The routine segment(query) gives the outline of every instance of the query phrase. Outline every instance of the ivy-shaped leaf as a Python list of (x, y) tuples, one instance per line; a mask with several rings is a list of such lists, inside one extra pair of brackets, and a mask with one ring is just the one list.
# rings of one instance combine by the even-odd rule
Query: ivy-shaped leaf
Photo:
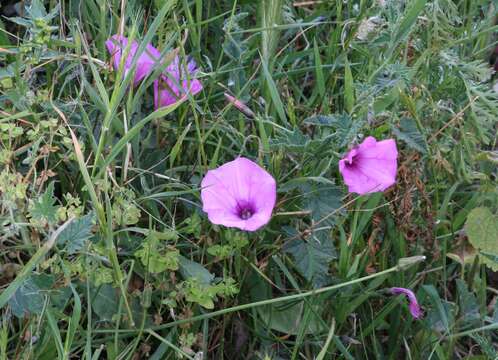
[(119, 304), (119, 300), (117, 292), (118, 291), (108, 284), (104, 284), (97, 290), (98, 292), (94, 295), (92, 303), (92, 308), (95, 313), (99, 316), (100, 320), (107, 321), (111, 321), (113, 316), (118, 312)]
[(32, 275), (27, 278), (16, 291), (9, 301), (8, 303), (12, 312), (15, 316), (20, 318), (30, 314), (41, 314), (45, 301), (45, 297), (50, 293), (46, 290), (49, 290), (53, 284), (53, 278), (44, 274), (39, 275)]
[(30, 216), (33, 221), (42, 225), (51, 224), (55, 224), (57, 221), (57, 212), (58, 206), (54, 206), (56, 201), (54, 197), (54, 182), (51, 182), (48, 186), (44, 194), (37, 198), (33, 203), (30, 210)]
[(324, 223), (329, 225), (334, 224), (335, 220), (339, 214), (339, 210), (342, 206), (342, 200), (341, 202), (342, 194), (341, 189), (334, 185), (317, 183), (313, 182), (308, 182), (300, 187), (304, 197), (303, 206), (305, 210), (311, 211), (311, 216), (314, 222), (318, 222), (325, 218)]
[(286, 244), (283, 249), (287, 253), (291, 254), (295, 261), (295, 265), (300, 272), (308, 281), (312, 282), (315, 288), (323, 286), (327, 283), (329, 264), (335, 257), (335, 250), (329, 236), (329, 230), (320, 230), (314, 232), (305, 240), (299, 238), (293, 239)]

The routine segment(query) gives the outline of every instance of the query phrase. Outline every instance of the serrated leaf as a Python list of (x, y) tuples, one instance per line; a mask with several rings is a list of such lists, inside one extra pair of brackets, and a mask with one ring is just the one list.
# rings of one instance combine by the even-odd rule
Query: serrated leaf
[(402, 118), (400, 122), (399, 128), (395, 127), (391, 127), (393, 132), (397, 138), (403, 141), (411, 148), (420, 152), (424, 154), (427, 153), (426, 145), (425, 140), (423, 136), (419, 131), (416, 125), (414, 120), (407, 118)]
[(201, 265), (182, 256), (179, 256), (179, 266), (180, 272), (182, 276), (185, 280), (192, 278), (196, 278), (199, 283), (203, 285), (208, 285), (214, 280), (214, 275), (209, 272), (206, 268)]
[(57, 239), (57, 244), (61, 246), (65, 246), (68, 253), (72, 254), (78, 251), (84, 247), (85, 243), (92, 235), (92, 227), (94, 223), (94, 214), (90, 213), (80, 218), (73, 220), (61, 233)]
[(284, 246), (283, 250), (293, 256), (295, 265), (300, 272), (308, 281), (312, 282), (315, 288), (325, 285), (327, 283), (329, 264), (335, 257), (335, 250), (332, 244), (327, 230), (314, 231), (307, 241), (300, 239), (294, 239), (290, 241)]
[(174, 271), (178, 269), (179, 265), (179, 251), (176, 249), (168, 246), (164, 252), (159, 246), (159, 239), (152, 233), (144, 240), (142, 248), (136, 251), (134, 255), (140, 258), (142, 264), (146, 267), (149, 272), (154, 273), (160, 273), (169, 270)]
[(355, 119), (354, 122), (350, 115), (346, 113), (340, 113), (342, 114), (322, 115), (318, 115), (310, 117), (304, 120), (304, 123), (317, 126), (321, 126), (333, 128), (336, 131), (333, 135), (334, 140), (340, 148), (352, 143), (359, 133), (365, 123), (363, 120)]
[(476, 248), (489, 256), (482, 256), (481, 258), (486, 265), (490, 267), (494, 271), (498, 271), (498, 264), (491, 259), (490, 256), (498, 256), (498, 216), (494, 215), (488, 208), (480, 207), (472, 210), (469, 214), (466, 221), (465, 228), (468, 237), (471, 244)]
[(273, 148), (282, 148), (290, 151), (297, 152), (302, 152), (307, 145), (309, 144), (310, 140), (309, 136), (305, 135), (298, 129), (294, 129), (293, 131), (286, 131), (278, 135), (274, 138), (270, 140), (270, 146)]
[(311, 211), (311, 216), (314, 222), (322, 221), (324, 218), (323, 224), (334, 224), (336, 219), (339, 214), (338, 211), (342, 206), (342, 192), (336, 185), (327, 185), (319, 183), (310, 182), (300, 187), (303, 194), (303, 208), (306, 210)]
[(30, 210), (30, 214), (32, 219), (36, 222), (40, 222), (42, 224), (48, 223), (49, 224), (53, 224), (57, 222), (57, 212), (58, 206), (55, 206), (54, 189), (54, 182), (51, 182), (48, 186), (44, 194), (35, 200)]

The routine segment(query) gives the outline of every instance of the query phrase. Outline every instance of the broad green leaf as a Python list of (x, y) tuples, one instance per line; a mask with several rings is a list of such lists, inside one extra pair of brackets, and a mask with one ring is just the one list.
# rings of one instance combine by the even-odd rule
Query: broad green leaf
[(53, 283), (53, 279), (49, 276), (42, 274), (38, 275), (33, 275), (25, 279), (10, 299), (8, 303), (13, 314), (18, 317), (23, 317), (30, 314), (40, 314), (44, 306), (45, 298), (48, 294), (47, 290), (49, 290)]
[(475, 323), (479, 321), (480, 318), (479, 307), (476, 297), (473, 293), (468, 290), (467, 285), (463, 280), (457, 279), (456, 281), (458, 297), (459, 311), (459, 318), (467, 325), (476, 325)]
[(296, 267), (307, 280), (313, 283), (314, 287), (319, 287), (325, 285), (329, 277), (328, 273), (330, 261), (335, 258), (335, 250), (329, 236), (329, 230), (322, 230), (313, 232), (306, 241), (299, 238), (296, 238), (290, 241), (284, 246), (283, 250), (291, 255), (294, 259)]
[(57, 239), (57, 245), (65, 246), (68, 253), (72, 254), (79, 251), (80, 249), (84, 247), (85, 243), (92, 235), (92, 227), (95, 221), (95, 217), (93, 213), (91, 213), (86, 215), (72, 221), (61, 233)]
[(44, 194), (34, 201), (31, 207), (30, 212), (31, 219), (36, 222), (42, 225), (49, 224), (55, 224), (57, 221), (57, 212), (58, 206), (55, 206), (54, 189), (54, 182), (51, 182), (48, 186)]
[(111, 285), (105, 284), (98, 288), (96, 293), (92, 302), (92, 308), (95, 313), (102, 321), (111, 321), (113, 316), (118, 312), (119, 301), (117, 291)]
[(336, 185), (326, 185), (319, 183), (309, 182), (301, 187), (301, 190), (303, 194), (303, 209), (311, 211), (311, 216), (314, 222), (323, 221), (324, 224), (334, 224), (336, 219), (339, 214), (339, 210), (342, 206), (342, 200), (341, 202), (342, 192)]
[(474, 247), (489, 255), (481, 257), (484, 263), (494, 271), (498, 271), (498, 263), (495, 262), (489, 257), (494, 255), (498, 256), (498, 216), (494, 214), (487, 208), (483, 207), (479, 207), (472, 210), (467, 217), (465, 225), (465, 229), (470, 242)]
[(435, 330), (443, 333), (448, 332), (454, 323), (455, 315), (455, 305), (451, 303), (445, 301), (440, 298), (436, 288), (432, 285), (423, 285), (422, 288), (427, 296), (432, 306), (428, 312), (426, 318), (427, 323)]
[(214, 279), (214, 275), (209, 272), (206, 268), (201, 265), (182, 256), (179, 256), (179, 260), (180, 272), (184, 279), (196, 278), (199, 283), (203, 285), (207, 285), (211, 283)]
[[(283, 303), (269, 306), (259, 307), (257, 309), (259, 315), (267, 327), (285, 334), (293, 335), (297, 335), (299, 331), (302, 331), (301, 327), (302, 325), (304, 314), (304, 301), (294, 302), (281, 302)], [(308, 324), (304, 332), (306, 334), (311, 334), (320, 333), (326, 330), (320, 321), (318, 314), (322, 310), (318, 305), (310, 315), (310, 319), (307, 319)]]

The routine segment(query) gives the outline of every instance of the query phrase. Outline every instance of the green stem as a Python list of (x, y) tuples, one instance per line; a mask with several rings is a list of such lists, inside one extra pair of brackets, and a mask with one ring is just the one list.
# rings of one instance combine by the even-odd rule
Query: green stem
[(450, 339), (454, 339), (460, 337), (467, 336), (477, 332), (480, 332), (485, 331), (498, 329), (498, 323), (493, 323), (488, 325), (473, 329), (458, 333), (449, 336)]
[[(150, 328), (156, 330), (159, 330), (169, 328), (179, 325), (198, 321), (230, 313), (266, 305), (293, 300), (301, 299), (331, 291), (365, 281), (388, 274), (389, 273), (405, 269), (398, 265), (395, 266), (380, 272), (356, 279), (347, 282), (309, 291), (291, 295), (254, 302), (240, 305), (196, 316), (186, 319), (178, 320)], [(138, 330), (132, 329), (123, 329), (118, 332), (125, 333), (135, 332)], [(97, 330), (94, 332), (105, 333), (111, 332), (113, 333), (117, 330), (106, 330)]]

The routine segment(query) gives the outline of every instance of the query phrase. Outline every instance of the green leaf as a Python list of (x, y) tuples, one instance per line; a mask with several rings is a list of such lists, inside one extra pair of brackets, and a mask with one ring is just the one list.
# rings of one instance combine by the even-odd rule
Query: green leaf
[(343, 147), (352, 143), (357, 136), (364, 125), (366, 121), (358, 119), (353, 120), (349, 114), (345, 113), (340, 113), (342, 114), (320, 115), (312, 116), (304, 120), (304, 123), (312, 125), (332, 128), (336, 131), (333, 135), (335, 141), (339, 147)]
[(320, 97), (324, 97), (326, 93), (325, 82), (322, 63), (320, 56), (319, 48), (315, 37), (314, 42), (314, 56), (315, 64), (316, 80), (319, 93)]
[(454, 323), (455, 313), (455, 305), (451, 303), (445, 301), (440, 298), (436, 288), (432, 285), (423, 285), (422, 288), (425, 294), (427, 295), (432, 306), (426, 317), (427, 322), (435, 331), (442, 332), (448, 332)]
[[(305, 241), (301, 239), (294, 239), (290, 241), (284, 246), (283, 250), (287, 253), (291, 254), (295, 261), (295, 265), (300, 272), (308, 281), (312, 282), (315, 288), (325, 285), (328, 281), (329, 262), (335, 258), (335, 250), (331, 242), (329, 235), (329, 230), (314, 231), (311, 236)], [(292, 235), (292, 230), (289, 234)]]
[(459, 311), (459, 317), (464, 323), (469, 325), (473, 325), (480, 320), (479, 306), (476, 297), (473, 293), (468, 290), (467, 285), (463, 280), (457, 279), (456, 281), (458, 297)]
[(271, 99), (276, 109), (277, 113), (283, 124), (288, 124), (287, 119), (283, 103), (280, 96), (276, 85), (272, 77), (268, 68), (268, 65), (265, 59), (261, 56), (261, 63), (264, 77), (267, 83)]
[(339, 214), (339, 210), (342, 206), (342, 200), (341, 202), (342, 194), (341, 189), (334, 185), (328, 185), (320, 183), (309, 182), (301, 186), (301, 190), (304, 198), (303, 204), (304, 210), (308, 210), (311, 211), (311, 216), (314, 222), (316, 222), (326, 219), (322, 223), (331, 225), (335, 223), (335, 220)]
[(395, 48), (407, 37), (411, 30), (413, 26), (416, 22), (420, 13), (421, 13), (425, 6), (428, 0), (414, 0), (409, 8), (404, 15), (394, 36), (394, 38), (391, 42), (391, 46), (388, 51), (388, 54), (392, 54)]
[(30, 215), (32, 220), (43, 225), (47, 224), (55, 224), (57, 221), (57, 212), (58, 206), (55, 206), (54, 189), (54, 182), (51, 182), (48, 186), (44, 194), (34, 201), (30, 210)]
[(41, 314), (44, 304), (45, 298), (48, 294), (46, 291), (52, 286), (53, 282), (52, 277), (42, 274), (40, 275), (33, 275), (27, 278), (23, 282), (10, 299), (8, 303), (12, 312), (15, 316), (20, 318), (30, 314)]
[(85, 243), (92, 235), (92, 227), (95, 221), (94, 213), (90, 213), (82, 217), (74, 220), (61, 232), (61, 233), (57, 239), (57, 244), (66, 247), (66, 249), (69, 254), (73, 254), (77, 252), (84, 247)]
[(314, 310), (310, 315), (310, 318), (307, 319), (308, 323), (305, 329), (301, 329), (305, 313), (304, 312), (304, 302), (293, 302), (283, 302), (279, 304), (275, 304), (270, 306), (258, 307), (257, 310), (259, 315), (265, 324), (270, 329), (275, 330), (285, 334), (293, 335), (297, 335), (300, 331), (304, 331), (304, 334), (312, 334), (324, 332), (326, 330), (320, 321), (319, 314), (322, 309), (317, 305)]
[(179, 256), (180, 273), (185, 280), (191, 279), (192, 278), (196, 278), (199, 283), (203, 285), (207, 285), (211, 283), (214, 279), (214, 275), (209, 272), (206, 268), (201, 265), (182, 256)]
[(98, 289), (93, 300), (92, 305), (93, 310), (100, 320), (105, 321), (111, 321), (113, 316), (117, 313), (118, 309), (119, 303), (118, 295), (116, 291), (111, 285), (105, 284)]
[(393, 126), (392, 129), (393, 132), (397, 138), (403, 141), (411, 148), (418, 151), (423, 154), (427, 153), (426, 143), (423, 135), (419, 131), (414, 120), (405, 117), (401, 119), (399, 128)]
[(344, 96), (345, 108), (348, 113), (352, 113), (354, 105), (354, 85), (353, 78), (349, 63), (347, 59), (346, 59), (345, 63), (345, 67), (344, 72), (345, 70), (344, 79)]
[(299, 129), (295, 129), (292, 131), (286, 131), (278, 135), (270, 140), (270, 147), (275, 149), (282, 148), (286, 150), (299, 153), (304, 152), (305, 148), (309, 144), (310, 140), (309, 136), (305, 135)]
[(498, 271), (498, 263), (494, 262), (490, 257), (495, 255), (498, 256), (498, 216), (494, 214), (487, 208), (483, 207), (472, 209), (468, 216), (465, 225), (465, 229), (470, 242), (473, 246), (489, 256), (482, 257), (483, 262), (494, 271)]
[(171, 247), (167, 247), (165, 251), (161, 250), (158, 242), (159, 240), (153, 233), (144, 240), (142, 248), (136, 251), (134, 255), (140, 258), (142, 264), (146, 267), (149, 272), (154, 273), (160, 273), (169, 270), (174, 271), (178, 269), (179, 265), (179, 251)]

